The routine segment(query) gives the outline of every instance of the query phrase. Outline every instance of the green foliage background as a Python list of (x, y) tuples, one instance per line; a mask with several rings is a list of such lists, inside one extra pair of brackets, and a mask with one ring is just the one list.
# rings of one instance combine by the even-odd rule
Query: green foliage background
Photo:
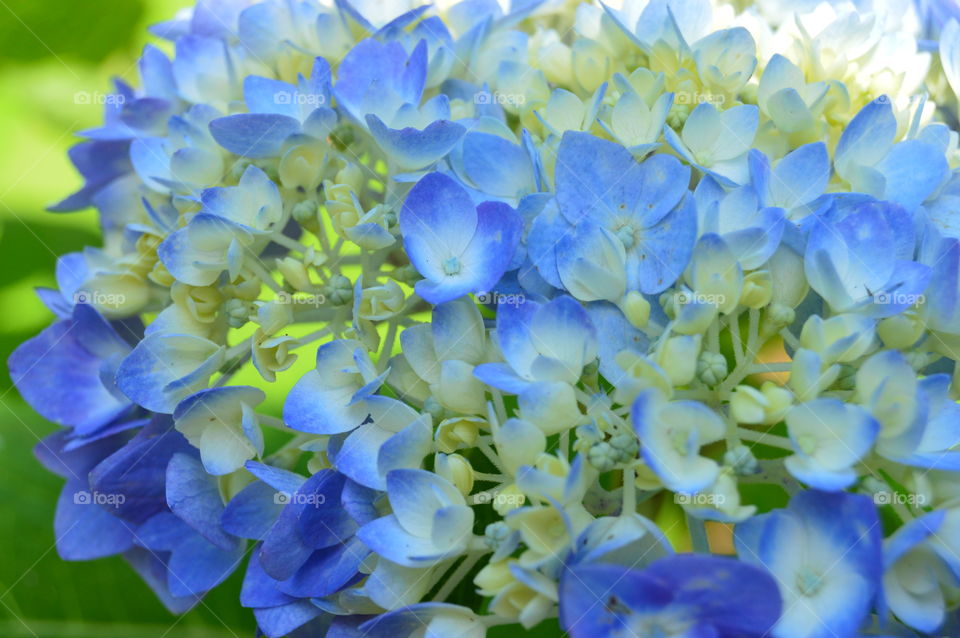
[(168, 613), (134, 572), (119, 558), (73, 564), (60, 560), (54, 545), (53, 515), (62, 480), (43, 469), (31, 454), (34, 444), (56, 427), (32, 413), (13, 389), (4, 363), (14, 347), (46, 326), (53, 318), (32, 293), (35, 286), (53, 286), (56, 255), (99, 243), (94, 211), (55, 215), (43, 209), (76, 189), (81, 183), (66, 157), (66, 150), (77, 141), (76, 132), (100, 123), (103, 108), (82, 95), (106, 95), (114, 75), (137, 82), (136, 59), (144, 43), (152, 40), (146, 26), (173, 16), (177, 10), (191, 4), (189, 0), (0, 0), (0, 360), (0, 481), (0, 636), (51, 638), (220, 638), (253, 636), (255, 626), (250, 612), (238, 606), (241, 573), (206, 598), (204, 603), (180, 619)]

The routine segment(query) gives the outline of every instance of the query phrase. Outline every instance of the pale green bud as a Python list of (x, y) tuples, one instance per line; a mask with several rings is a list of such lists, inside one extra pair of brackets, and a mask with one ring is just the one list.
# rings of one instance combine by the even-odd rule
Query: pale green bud
[(728, 375), (728, 367), (726, 359), (721, 353), (705, 351), (700, 354), (697, 365), (697, 377), (704, 383), (710, 386), (714, 386), (721, 382)]
[(236, 298), (225, 301), (224, 310), (229, 325), (233, 328), (240, 328), (248, 322), (251, 314), (255, 311), (255, 306), (251, 302)]
[(352, 301), (353, 297), (353, 287), (349, 279), (342, 275), (337, 274), (332, 276), (329, 281), (326, 296), (334, 306), (342, 306)]
[(605, 472), (611, 470), (616, 466), (618, 457), (619, 456), (609, 442), (605, 441), (600, 441), (591, 446), (587, 455), (587, 459), (591, 466), (601, 472)]
[(763, 307), (770, 303), (772, 296), (773, 283), (771, 275), (768, 271), (755, 271), (748, 274), (744, 277), (743, 287), (740, 298), (740, 304), (749, 308), (758, 309)]
[(696, 375), (697, 365), (702, 339), (702, 335), (681, 335), (668, 338), (663, 344), (657, 353), (656, 362), (664, 370), (674, 387), (686, 385), (693, 381)]
[(434, 472), (444, 478), (454, 485), (464, 496), (469, 495), (473, 488), (474, 482), (474, 471), (468, 460), (459, 454), (452, 454), (448, 455), (440, 453), (436, 455)]
[(312, 232), (319, 229), (319, 222), (317, 217), (318, 205), (316, 201), (310, 200), (304, 200), (294, 205), (291, 212), (293, 219), (299, 224)]
[(923, 334), (925, 326), (923, 322), (918, 318), (914, 312), (907, 311), (898, 315), (888, 317), (879, 322), (877, 330), (879, 336), (887, 348), (896, 349), (905, 349), (916, 343)]

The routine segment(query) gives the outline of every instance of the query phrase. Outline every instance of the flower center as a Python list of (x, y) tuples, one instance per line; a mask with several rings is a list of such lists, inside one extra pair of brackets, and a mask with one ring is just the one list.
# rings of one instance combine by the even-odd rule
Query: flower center
[(615, 234), (621, 241), (626, 249), (632, 248), (636, 242), (635, 229), (627, 225), (625, 225), (618, 228)]
[(455, 275), (459, 273), (461, 269), (461, 263), (457, 257), (450, 257), (444, 261), (442, 266), (445, 274), (449, 276)]
[(810, 568), (804, 568), (797, 576), (797, 587), (804, 596), (811, 596), (815, 595), (822, 585), (822, 577)]

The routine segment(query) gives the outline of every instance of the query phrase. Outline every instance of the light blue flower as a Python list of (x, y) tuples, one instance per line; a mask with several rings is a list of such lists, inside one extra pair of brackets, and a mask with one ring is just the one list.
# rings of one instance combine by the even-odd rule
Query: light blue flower
[(368, 417), (372, 404), (390, 400), (375, 394), (385, 380), (388, 372), (378, 372), (366, 349), (360, 342), (353, 340), (337, 340), (320, 346), (317, 351), (316, 367), (304, 375), (291, 390), (284, 405), (284, 421), (291, 427), (300, 431), (321, 434), (337, 434), (351, 431), (361, 425)]
[(404, 403), (385, 397), (378, 397), (378, 401), (367, 403), (369, 411), (364, 423), (347, 434), (332, 439), (328, 447), (328, 456), (335, 467), (344, 474), (362, 486), (384, 491), (387, 486), (387, 477), (393, 469), (419, 469), (424, 459), (433, 449), (432, 421), (430, 415), (419, 414)]
[(462, 139), (456, 162), (458, 174), (466, 185), (479, 191), (483, 199), (501, 199), (515, 207), (522, 197), (538, 190), (535, 158), (531, 157), (532, 145), (524, 143), (494, 133), (481, 130), (471, 130)]
[(430, 472), (419, 470), (398, 469), (387, 474), (387, 493), (393, 512), (364, 525), (358, 532), (359, 538), (378, 554), (398, 564), (413, 567), (430, 566), (463, 553), (471, 544), (474, 512), (465, 502), (463, 495), (448, 481)]
[[(590, 221), (604, 228), (619, 239), (626, 252), (627, 288), (650, 294), (662, 291), (674, 283), (689, 260), (696, 232), (696, 221), (692, 197), (688, 197), (689, 169), (668, 155), (655, 155), (638, 164), (622, 146), (583, 133), (566, 132), (561, 142), (557, 157), (555, 177), (559, 210), (566, 223), (575, 227)], [(560, 230), (561, 237), (569, 231)]]
[(511, 306), (504, 306), (499, 309), (497, 319), (497, 338), (506, 363), (483, 363), (475, 368), (475, 375), (487, 384), (505, 391), (520, 394), (537, 382), (559, 382), (573, 384), (580, 378), (584, 366), (596, 358), (598, 336), (585, 310), (578, 302), (567, 296), (562, 296), (544, 304), (529, 301)]
[(232, 386), (202, 390), (188, 397), (179, 403), (173, 414), (176, 427), (200, 453), (204, 468), (207, 473), (214, 475), (228, 474), (242, 467), (245, 461), (263, 454), (264, 448), (263, 436), (253, 409), (266, 398), (261, 390), (248, 386)]
[(284, 217), (284, 207), (278, 188), (260, 168), (250, 165), (243, 174), (237, 186), (205, 189), (201, 198), (203, 206), (200, 212), (192, 218), (188, 224), (169, 235), (158, 249), (158, 254), (169, 272), (180, 281), (197, 286), (211, 285), (222, 273), (227, 270), (232, 281), (242, 272), (244, 261), (251, 258), (256, 259), (266, 242), (263, 236), (275, 228)]
[(183, 100), (195, 104), (208, 104), (222, 112), (227, 112), (229, 103), (239, 96), (239, 79), (235, 73), (231, 72), (231, 66), (237, 62), (233, 54), (224, 41), (217, 37), (191, 33), (177, 39), (173, 64), (173, 74), (179, 94)]
[(805, 254), (805, 272), (812, 288), (824, 298), (835, 313), (854, 311), (877, 317), (890, 316), (918, 303), (930, 277), (930, 268), (902, 256), (897, 233), (902, 218), (891, 205), (880, 203), (864, 203), (841, 219), (817, 217), (812, 223)]
[(956, 526), (957, 510), (936, 510), (908, 522), (885, 540), (883, 549), (884, 567), (882, 606), (888, 609), (906, 624), (920, 631), (931, 634), (935, 633), (945, 621), (946, 612), (945, 587), (955, 582), (955, 573), (960, 564), (956, 556), (951, 556), (949, 549), (945, 544), (936, 540), (951, 531)]
[(170, 117), (165, 137), (140, 137), (131, 143), (129, 151), (130, 161), (136, 173), (146, 186), (160, 193), (191, 195), (208, 185), (218, 183), (223, 176), (226, 167), (223, 157), (223, 153), (210, 133), (209, 123), (220, 116), (220, 112), (206, 104), (195, 104), (181, 114)]
[(631, 408), (631, 418), (634, 429), (640, 439), (643, 458), (668, 489), (689, 494), (697, 492), (711, 485), (719, 475), (720, 467), (715, 461), (700, 455), (700, 448), (721, 439), (726, 429), (719, 416), (702, 403), (687, 400), (669, 401), (656, 389), (647, 389), (638, 394)]
[(824, 638), (853, 635), (866, 619), (878, 591), (882, 570), (880, 522), (873, 502), (867, 496), (838, 492), (805, 491), (793, 496), (788, 508), (759, 515), (738, 524), (735, 530), (735, 544), (740, 560), (768, 569), (777, 581), (783, 600), (783, 613), (770, 634), (778, 638)]
[(901, 352), (891, 350), (878, 353), (868, 359), (857, 373), (856, 382), (857, 400), (873, 413), (882, 426), (881, 437), (878, 441), (877, 452), (890, 459), (905, 465), (950, 471), (960, 471), (960, 451), (955, 449), (960, 442), (960, 437), (952, 425), (960, 413), (960, 406), (949, 397), (950, 377), (945, 374), (931, 374), (920, 379)]
[(786, 226), (785, 213), (780, 207), (763, 207), (753, 185), (742, 186), (727, 192), (713, 177), (705, 176), (696, 187), (695, 196), (700, 234), (713, 233), (719, 234), (745, 270), (751, 270), (761, 267), (779, 247)]
[[(489, 359), (488, 344), (484, 322), (478, 308), (470, 298), (464, 297), (435, 306), (430, 323), (412, 326), (401, 332), (400, 339), (403, 353), (397, 356), (410, 367), (418, 382), (426, 385), (421, 400), (425, 401), (427, 393), (443, 407), (465, 414), (485, 412), (485, 388), (473, 375), (474, 367)], [(390, 382), (411, 395), (418, 390), (397, 377), (401, 376), (399, 369), (397, 375), (390, 378)]]
[(400, 43), (394, 42), (383, 43), (372, 39), (366, 39), (357, 44), (340, 63), (335, 91), (338, 103), (355, 121), (367, 127), (380, 147), (398, 167), (405, 169), (420, 169), (432, 164), (448, 153), (467, 130), (461, 125), (450, 121), (450, 106), (447, 96), (440, 94), (421, 105), (421, 99), (426, 80), (427, 68), (427, 44), (425, 40), (420, 41), (409, 56)]
[(825, 490), (838, 490), (849, 486), (856, 480), (857, 474), (853, 466), (869, 452), (881, 426), (868, 412), (857, 406), (846, 404), (838, 399), (821, 398), (792, 407), (786, 414), (787, 429), (796, 453), (784, 461), (786, 467), (793, 476), (815, 488)]
[(681, 638), (689, 636), (733, 636), (757, 638), (768, 635), (779, 615), (781, 601), (772, 578), (764, 570), (727, 558), (689, 554), (678, 554), (660, 559), (641, 569), (612, 564), (575, 565), (564, 572), (560, 587), (560, 624), (572, 638), (651, 636), (666, 638)]
[(154, 333), (145, 337), (122, 362), (116, 372), (116, 382), (119, 389), (134, 402), (151, 411), (171, 415), (179, 402), (191, 394), (207, 387), (210, 378), (224, 363), (225, 348), (204, 338), (192, 335), (171, 333)]
[(272, 157), (280, 154), (285, 145), (301, 140), (325, 141), (337, 122), (337, 116), (330, 104), (331, 74), (329, 65), (325, 59), (317, 57), (310, 78), (299, 76), (297, 85), (258, 76), (248, 76), (244, 81), (244, 98), (249, 112), (226, 116), (210, 121), (210, 132), (219, 144), (234, 154), (254, 158)]
[(451, 178), (439, 173), (425, 175), (410, 192), (400, 213), (400, 226), (405, 248), (413, 264), (425, 279), (417, 282), (415, 289), (419, 295), (431, 303), (439, 304), (473, 292), (493, 291), (509, 265), (520, 238), (521, 222), (515, 211), (507, 205), (499, 202), (485, 202), (475, 207), (467, 192)]
[(918, 138), (896, 142), (897, 123), (888, 97), (882, 96), (863, 107), (844, 130), (835, 151), (834, 166), (839, 176), (848, 182), (854, 192), (866, 193), (878, 198), (895, 202), (912, 211), (925, 201), (948, 177), (949, 167), (941, 149)]
[(826, 147), (821, 141), (798, 147), (779, 160), (772, 169), (768, 158), (757, 150), (750, 150), (749, 159), (752, 185), (759, 197), (759, 204), (763, 207), (776, 207), (784, 210), (789, 218), (796, 219), (804, 217), (810, 210), (811, 205), (825, 192), (831, 173), (831, 166)]
[(698, 104), (687, 118), (679, 135), (668, 126), (664, 128), (665, 138), (672, 148), (689, 163), (728, 186), (744, 184), (749, 178), (747, 155), (753, 143), (759, 120), (758, 107), (751, 105), (738, 105), (721, 112), (710, 102)]

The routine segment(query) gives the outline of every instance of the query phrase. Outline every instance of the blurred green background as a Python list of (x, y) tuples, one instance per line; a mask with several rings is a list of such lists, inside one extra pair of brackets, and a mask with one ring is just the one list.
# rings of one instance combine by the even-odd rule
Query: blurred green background
[(0, 635), (51, 638), (208, 638), (253, 636), (254, 623), (250, 612), (238, 606), (241, 573), (210, 594), (199, 607), (179, 619), (168, 613), (134, 572), (119, 558), (80, 563), (62, 562), (54, 548), (53, 515), (62, 480), (43, 469), (33, 457), (32, 447), (55, 427), (31, 412), (11, 386), (5, 362), (13, 347), (45, 327), (53, 318), (32, 293), (36, 286), (54, 286), (55, 256), (99, 243), (94, 211), (65, 214), (47, 213), (44, 208), (74, 191), (81, 184), (65, 153), (77, 140), (75, 132), (99, 124), (103, 107), (81, 96), (106, 94), (115, 75), (137, 84), (136, 60), (144, 43), (157, 40), (148, 35), (146, 26), (171, 17), (191, 1), (181, 0), (0, 0), (0, 256), (0, 392), (0, 500), (6, 514), (0, 518)]

